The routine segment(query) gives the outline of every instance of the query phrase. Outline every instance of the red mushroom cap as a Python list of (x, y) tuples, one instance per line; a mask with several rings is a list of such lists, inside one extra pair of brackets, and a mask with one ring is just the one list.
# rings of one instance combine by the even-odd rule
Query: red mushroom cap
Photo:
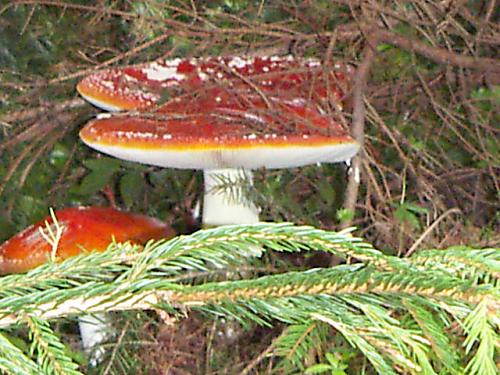
[[(114, 238), (117, 242), (131, 241), (135, 243), (143, 243), (150, 239), (170, 238), (175, 234), (167, 225), (156, 219), (144, 215), (122, 212), (111, 208), (97, 207), (80, 207), (60, 210), (55, 213), (57, 221), (63, 228), (63, 232), (59, 242), (56, 257), (61, 260), (78, 254), (84, 249), (91, 251), (104, 251)], [(45, 229), (45, 220), (50, 224), (54, 223), (50, 216), (23, 230), (0, 246), (0, 274), (24, 272), (44, 263), (49, 259), (51, 251), (51, 245), (41, 236), (39, 228)]]
[[(292, 56), (248, 57), (230, 56), (228, 57), (215, 57), (163, 60), (132, 66), (108, 69), (97, 72), (85, 78), (77, 85), (77, 89), (83, 97), (100, 108), (113, 111), (138, 109), (143, 110), (157, 104), (167, 97), (176, 97), (200, 89), (204, 90), (211, 85), (227, 86), (229, 81), (231, 86), (246, 86), (251, 85), (266, 93), (287, 92), (291, 90), (301, 91), (300, 98), (313, 96), (324, 99), (330, 95), (340, 100), (344, 91), (340, 87), (346, 83), (346, 74), (350, 73), (350, 66), (336, 64), (333, 71), (328, 75), (324, 75), (320, 61), (312, 58), (297, 58)], [(325, 84), (325, 76), (328, 76), (329, 85)]]
[(98, 119), (86, 125), (80, 132), (81, 138), (88, 146), (121, 159), (159, 166), (178, 168), (210, 169), (219, 168), (278, 168), (300, 166), (320, 162), (335, 162), (347, 160), (357, 152), (359, 146), (330, 116), (324, 115), (300, 101), (286, 101), (270, 100), (270, 110), (258, 95), (243, 97), (240, 104), (238, 95), (218, 101), (221, 96), (214, 96), (208, 93), (207, 97), (190, 100), (175, 101), (161, 108), (161, 114), (155, 114), (154, 118), (135, 116), (119, 116)]

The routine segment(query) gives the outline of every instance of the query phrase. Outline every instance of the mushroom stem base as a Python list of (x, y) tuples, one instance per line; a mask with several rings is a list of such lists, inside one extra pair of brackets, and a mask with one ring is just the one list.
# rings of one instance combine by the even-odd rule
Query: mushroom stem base
[(251, 202), (245, 200), (244, 192), (242, 190), (247, 183), (252, 184), (252, 171), (241, 169), (213, 169), (204, 171), (204, 181), (205, 187), (202, 222), (205, 227), (233, 224), (251, 224), (259, 221), (258, 210), (256, 206)]
[(108, 315), (103, 313), (98, 313), (98, 314), (82, 316), (78, 320), (82, 343), (83, 348), (89, 359), (89, 364), (92, 366), (96, 366), (102, 360), (105, 350), (101, 347), (97, 347), (101, 344), (109, 337), (112, 329)]

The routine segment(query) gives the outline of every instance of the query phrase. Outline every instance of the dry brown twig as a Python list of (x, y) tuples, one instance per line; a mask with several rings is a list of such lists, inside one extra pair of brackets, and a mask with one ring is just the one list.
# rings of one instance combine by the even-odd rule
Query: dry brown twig
[[(368, 40), (363, 53), (362, 61), (355, 74), (353, 93), (353, 109), (351, 133), (353, 137), (359, 144), (361, 149), (358, 155), (353, 158), (346, 190), (344, 204), (344, 208), (354, 213), (360, 184), (360, 177), (364, 148), (365, 105), (364, 100), (367, 83), (371, 67), (375, 58), (375, 53), (376, 43), (372, 40)], [(352, 225), (352, 221), (350, 220), (343, 223), (344, 228)]]
[(421, 235), (408, 250), (405, 255), (407, 257), (414, 253), (415, 252), (428, 235), (439, 225), (439, 223), (449, 215), (455, 213), (460, 213), (461, 211), (457, 208), (453, 208), (446, 211), (433, 222)]
[[(363, 147), (364, 143), (364, 131), (365, 115), (364, 100), (370, 68), (375, 58), (375, 52), (376, 48), (379, 43), (387, 43), (423, 56), (443, 65), (454, 65), (462, 68), (484, 70), (482, 71), (500, 73), (500, 65), (497, 59), (490, 58), (460, 55), (442, 48), (430, 46), (417, 40), (410, 39), (373, 25), (360, 24), (360, 28), (367, 37), (365, 49), (362, 54), (361, 63), (356, 71), (353, 92), (353, 113), (351, 134)], [(354, 212), (356, 204), (359, 187), (359, 172), (361, 164), (360, 160), (363, 156), (363, 149), (353, 160), (351, 171), (348, 181), (344, 203), (344, 208)], [(351, 220), (343, 224), (343, 226), (348, 226), (352, 224)], [(427, 90), (427, 94), (431, 93)], [(459, 137), (461, 133), (457, 133)], [(467, 143), (465, 139), (462, 140)]]

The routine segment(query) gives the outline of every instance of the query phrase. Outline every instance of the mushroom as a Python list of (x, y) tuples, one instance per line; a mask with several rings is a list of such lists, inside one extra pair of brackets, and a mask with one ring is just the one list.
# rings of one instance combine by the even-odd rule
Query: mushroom
[[(164, 223), (156, 219), (144, 215), (122, 212), (111, 208), (97, 207), (80, 207), (76, 208), (67, 208), (56, 212), (57, 225), (60, 229), (60, 236), (54, 250), (43, 234), (47, 225), (52, 227), (56, 226), (53, 220), (50, 216), (30, 226), (4, 243), (0, 247), (0, 274), (25, 272), (40, 265), (52, 258), (60, 260), (82, 253), (82, 248), (91, 251), (104, 251), (113, 240), (120, 242), (130, 241), (141, 244), (150, 239), (171, 238), (174, 234), (173, 230)], [(106, 332), (110, 329), (109, 322), (104, 314), (97, 314), (79, 318), (79, 325), (84, 350), (89, 353), (98, 344), (106, 339)], [(95, 365), (105, 352), (100, 348), (89, 361)]]
[(332, 94), (339, 99), (346, 87), (346, 78), (352, 71), (349, 65), (335, 64), (328, 77), (330, 84), (325, 86), (321, 62), (313, 58), (300, 58), (289, 55), (287, 56), (266, 56), (260, 57), (236, 56), (162, 60), (131, 66), (106, 69), (90, 75), (78, 83), (77, 89), (82, 96), (94, 105), (108, 111), (135, 110), (143, 111), (170, 99), (199, 90), (205, 91), (210, 85), (233, 84), (240, 83), (257, 86), (260, 91), (267, 94), (302, 89), (302, 97), (309, 97), (312, 92), (315, 97), (325, 98)]
[(221, 191), (213, 192), (221, 180), (230, 181), (244, 177), (251, 179), (251, 169), (292, 167), (321, 162), (337, 162), (350, 159), (357, 151), (358, 145), (337, 122), (325, 114), (325, 101), (333, 98), (334, 110), (341, 110), (341, 103), (346, 87), (345, 70), (336, 65), (330, 74), (323, 74), (320, 61), (313, 59), (298, 59), (291, 56), (281, 57), (232, 57), (164, 60), (130, 67), (108, 69), (91, 75), (78, 84), (78, 91), (87, 99), (101, 108), (114, 110), (129, 109), (141, 110), (138, 114), (99, 119), (88, 124), (80, 133), (81, 139), (92, 148), (122, 159), (164, 167), (203, 169), (205, 182), (203, 225), (240, 224), (258, 222), (258, 212), (253, 204), (239, 204)]
[(235, 179), (235, 169), (243, 169), (246, 176), (250, 176), (250, 170), (260, 168), (288, 168), (323, 162), (340, 162), (350, 158), (358, 151), (358, 145), (341, 127), (329, 117), (299, 101), (295, 102), (272, 100), (272, 109), (268, 110), (255, 98), (246, 98), (251, 109), (245, 109), (228, 100), (224, 106), (218, 104), (217, 97), (212, 98), (212, 106), (208, 99), (194, 102), (175, 102), (177, 108), (188, 108), (181, 114), (149, 117), (138, 114), (134, 116), (117, 116), (93, 120), (81, 130), (80, 136), (84, 143), (97, 150), (121, 159), (163, 167), (204, 169), (205, 183), (203, 225), (212, 225), (248, 223), (259, 221), (255, 206), (247, 204), (235, 204), (234, 199), (213, 190), (213, 184), (217, 185), (224, 174), (228, 180)]
[[(150, 239), (156, 239), (168, 237), (172, 237), (174, 233), (167, 225), (156, 219), (144, 215), (128, 213), (105, 207), (79, 207), (77, 208), (67, 208), (56, 212), (57, 221), (62, 230), (55, 255), (56, 259), (64, 259), (81, 253), (83, 249), (99, 251), (104, 251), (113, 240), (118, 242), (131, 241), (137, 243), (143, 243)], [(43, 236), (40, 230), (45, 228), (47, 222), (49, 226), (54, 224), (50, 216), (45, 219), (35, 223), (5, 242), (0, 247), (0, 274), (17, 273), (25, 272), (46, 262), (51, 256), (51, 246)]]
[(231, 182), (242, 177), (252, 180), (252, 168), (288, 168), (323, 162), (338, 162), (350, 159), (360, 147), (325, 109), (340, 111), (347, 84), (344, 73), (349, 71), (347, 65), (342, 73), (339, 66), (325, 74), (318, 60), (276, 56), (248, 58), (237, 57), (165, 60), (129, 67), (108, 69), (94, 74), (80, 82), (77, 87), (82, 96), (97, 106), (111, 111), (136, 110), (140, 113), (101, 117), (87, 124), (80, 132), (81, 139), (90, 147), (121, 159), (162, 167), (204, 169), (205, 187), (202, 222), (204, 226), (253, 223), (259, 221), (257, 208), (251, 203), (239, 203), (227, 190), (214, 191), (222, 180)]

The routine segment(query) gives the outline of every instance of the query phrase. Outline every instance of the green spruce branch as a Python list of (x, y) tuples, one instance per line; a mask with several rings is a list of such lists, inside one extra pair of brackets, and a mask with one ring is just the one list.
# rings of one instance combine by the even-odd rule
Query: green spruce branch
[(39, 374), (43, 373), (41, 368), (33, 361), (19, 348), (15, 345), (4, 335), (0, 332), (0, 370), (8, 374), (20, 375), (31, 374)]
[(23, 320), (29, 329), (32, 342), (30, 354), (32, 355), (36, 354), (38, 364), (44, 373), (63, 375), (82, 375), (77, 369), (78, 366), (66, 354), (64, 344), (58, 338), (52, 330), (48, 322), (32, 315), (26, 315)]
[[(220, 227), (146, 245), (144, 249), (126, 244), (112, 244), (106, 252), (79, 256), (60, 263), (50, 263), (25, 274), (5, 276), (0, 279), (0, 327), (6, 328), (18, 324), (27, 325), (32, 337), (32, 353), (23, 353), (4, 336), (0, 336), (0, 368), (8, 373), (16, 373), (8, 358), (23, 364), (24, 373), (78, 373), (75, 366), (65, 354), (61, 343), (48, 324), (49, 319), (107, 311), (163, 309), (170, 312), (194, 310), (235, 320), (245, 327), (255, 324), (270, 326), (279, 321), (289, 326), (278, 339), (273, 354), (283, 358), (282, 365), (302, 368), (312, 349), (320, 352), (321, 345), (328, 341), (322, 333), (327, 329), (337, 332), (381, 374), (404, 372), (429, 374), (440, 373), (494, 374), (500, 303), (496, 269), (500, 251), (496, 249), (479, 250), (457, 249), (424, 251), (407, 260), (385, 255), (347, 231), (337, 233), (291, 224), (260, 223), (253, 225)], [(238, 270), (256, 264), (259, 255), (269, 250), (281, 252), (327, 251), (345, 259), (350, 263), (326, 269), (315, 269), (260, 276)], [(450, 339), (450, 327), (457, 322), (465, 338), (460, 346)]]

